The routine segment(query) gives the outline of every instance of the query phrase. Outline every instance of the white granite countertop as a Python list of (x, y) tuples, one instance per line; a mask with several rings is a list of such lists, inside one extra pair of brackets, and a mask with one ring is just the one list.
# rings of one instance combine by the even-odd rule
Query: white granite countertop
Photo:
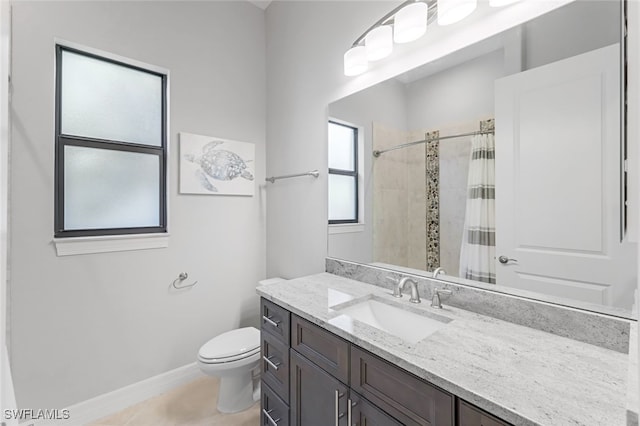
[[(418, 305), (410, 304), (406, 295), (401, 299), (392, 298), (389, 290), (327, 273), (322, 273), (257, 288), (258, 294), (304, 318), (489, 412), (515, 425), (559, 426), (570, 425), (599, 426), (627, 426), (627, 408), (629, 369), (629, 355), (448, 306), (443, 296), (444, 309), (431, 309), (428, 299)], [(418, 312), (432, 313), (452, 319), (447, 325), (419, 342), (414, 344), (341, 314), (340, 309), (371, 297)]]

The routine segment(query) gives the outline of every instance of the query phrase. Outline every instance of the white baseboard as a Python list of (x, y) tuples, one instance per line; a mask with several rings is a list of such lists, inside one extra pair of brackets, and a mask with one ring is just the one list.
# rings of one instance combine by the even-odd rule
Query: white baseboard
[(69, 415), (69, 420), (44, 420), (22, 423), (21, 426), (83, 426), (143, 401), (171, 390), (179, 386), (204, 376), (195, 362), (184, 366), (127, 386), (68, 407)]

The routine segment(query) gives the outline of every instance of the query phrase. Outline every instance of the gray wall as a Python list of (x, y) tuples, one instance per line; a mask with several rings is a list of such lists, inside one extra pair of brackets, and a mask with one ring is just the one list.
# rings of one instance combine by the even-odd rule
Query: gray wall
[(410, 83), (406, 86), (407, 106), (408, 115), (407, 120), (409, 129), (416, 130), (420, 129), (437, 130), (443, 127), (464, 126), (471, 122), (493, 116), (494, 107), (494, 81), (504, 75), (504, 68), (503, 51), (499, 50), (469, 61), (423, 79)]
[(373, 256), (373, 202), (372, 198), (373, 188), (373, 177), (372, 135), (373, 121), (385, 127), (405, 132), (407, 128), (407, 118), (406, 103), (403, 84), (395, 80), (388, 80), (369, 89), (357, 93), (329, 105), (329, 116), (363, 127), (364, 133), (363, 165), (364, 181), (363, 196), (364, 194), (364, 229), (358, 232), (335, 234), (328, 235), (328, 252), (330, 256), (366, 263), (374, 261)]
[[(21, 408), (53, 408), (66, 406), (196, 361), (198, 347), (216, 334), (246, 324), (257, 325), (258, 299), (255, 293), (256, 282), (265, 276), (265, 193), (260, 184), (265, 178), (265, 12), (247, 2), (15, 2), (13, 20), (13, 136), (11, 158), (10, 288), (11, 292), (11, 359), (18, 401)], [(54, 152), (54, 36), (170, 69), (170, 247), (163, 249), (58, 257), (52, 244)], [(183, 131), (256, 143), (256, 196), (250, 197), (178, 195), (178, 135)], [(181, 270), (200, 283), (190, 291), (177, 294), (167, 289)]]
[(590, 0), (588, 1), (578, 1), (554, 12), (541, 17), (524, 25), (524, 62), (526, 70), (613, 44), (620, 42), (620, 2), (607, 0), (599, 1)]
[(325, 121), (328, 115), (328, 104), (339, 97), (337, 91), (353, 79), (343, 76), (343, 54), (349, 46), (367, 27), (396, 6), (397, 2), (372, 1), (334, 2), (316, 1), (294, 2), (276, 1), (266, 9), (267, 25), (267, 137), (269, 148), (267, 154), (268, 174), (285, 174), (317, 169), (321, 171), (320, 179), (292, 179), (278, 182), (269, 188), (267, 239), (269, 247), (267, 254), (267, 274), (292, 278), (323, 271), (327, 249), (327, 127)]

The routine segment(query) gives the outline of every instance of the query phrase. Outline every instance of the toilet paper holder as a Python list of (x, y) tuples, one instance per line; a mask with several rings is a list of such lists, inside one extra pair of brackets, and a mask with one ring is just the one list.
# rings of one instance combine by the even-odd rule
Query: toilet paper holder
[(193, 282), (192, 284), (184, 285), (179, 284), (186, 280), (188, 277), (188, 273), (184, 272), (181, 272), (178, 276), (172, 283), (172, 285), (174, 288), (179, 290), (193, 287), (194, 286), (199, 282), (197, 281)]

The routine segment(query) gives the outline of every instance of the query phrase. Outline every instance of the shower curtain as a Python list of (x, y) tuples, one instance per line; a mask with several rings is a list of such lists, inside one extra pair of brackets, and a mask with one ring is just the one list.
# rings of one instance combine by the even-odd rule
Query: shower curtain
[(495, 161), (494, 157), (495, 149), (495, 139), (493, 134), (474, 135), (471, 142), (472, 146), (471, 150), (467, 188), (467, 197), (460, 259), (459, 276), (463, 278), (489, 283), (496, 284), (495, 271)]

